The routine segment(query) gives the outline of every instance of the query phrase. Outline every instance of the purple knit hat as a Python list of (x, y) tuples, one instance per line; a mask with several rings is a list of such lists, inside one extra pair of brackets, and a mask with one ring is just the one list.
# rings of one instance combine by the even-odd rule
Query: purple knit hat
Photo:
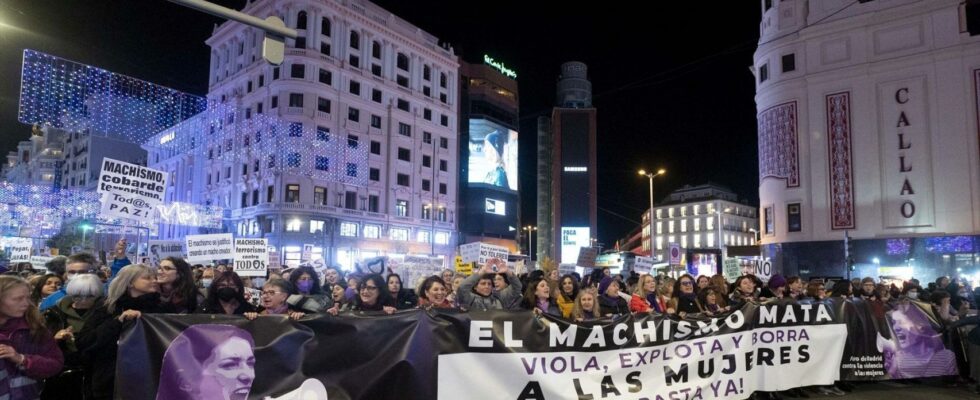
[(606, 291), (610, 285), (613, 281), (613, 279), (612, 278), (607, 276), (603, 278), (600, 282), (598, 286), (598, 294), (603, 296), (606, 295)]
[(784, 287), (787, 283), (785, 278), (779, 274), (775, 274), (768, 280), (768, 286), (772, 291), (780, 287)]

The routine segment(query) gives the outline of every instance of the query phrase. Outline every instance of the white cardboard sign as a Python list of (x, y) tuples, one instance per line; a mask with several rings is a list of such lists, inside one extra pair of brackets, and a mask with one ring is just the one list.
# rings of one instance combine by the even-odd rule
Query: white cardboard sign
[(234, 258), (234, 241), (231, 233), (223, 234), (195, 235), (186, 235), (186, 240), (187, 256), (186, 261), (191, 262), (210, 262), (215, 260), (230, 259)]

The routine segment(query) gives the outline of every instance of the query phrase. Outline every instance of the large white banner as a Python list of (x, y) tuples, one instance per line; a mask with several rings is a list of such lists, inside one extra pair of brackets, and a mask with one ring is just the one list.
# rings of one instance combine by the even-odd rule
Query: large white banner
[(200, 262), (204, 263), (211, 262), (215, 260), (230, 259), (234, 258), (234, 241), (231, 233), (223, 234), (195, 235), (186, 235), (187, 256), (186, 261), (191, 262)]
[(141, 222), (152, 223), (155, 219), (156, 206), (163, 202), (167, 181), (167, 176), (165, 172), (109, 158), (104, 158), (97, 188), (98, 193), (102, 194), (100, 215), (109, 218), (121, 218)]
[(266, 276), (269, 258), (269, 252), (268, 239), (262, 238), (236, 238), (234, 246), (234, 271), (241, 276), (255, 276), (262, 277)]
[[(592, 352), (503, 353), (465, 353), (440, 355), (438, 361), (438, 399), (580, 399), (584, 398), (601, 399), (657, 400), (680, 399), (744, 399), (755, 391), (779, 391), (802, 386), (831, 384), (839, 378), (840, 370), (836, 366), (840, 363), (847, 333), (846, 324), (756, 328), (748, 331), (673, 342), (659, 346), (617, 349)], [(599, 326), (573, 326), (574, 332), (551, 329), (551, 343), (575, 342), (575, 336), (588, 336), (595, 347), (614, 347), (628, 342), (626, 324), (613, 330), (612, 344)], [(470, 333), (470, 348), (480, 340)], [(473, 365), (479, 365), (481, 373), (473, 374)], [(522, 340), (517, 337), (505, 338), (515, 343)]]

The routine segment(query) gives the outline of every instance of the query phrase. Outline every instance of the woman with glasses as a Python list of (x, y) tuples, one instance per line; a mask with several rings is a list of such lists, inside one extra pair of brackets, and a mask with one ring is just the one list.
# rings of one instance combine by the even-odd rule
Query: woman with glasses
[[(380, 311), (390, 315), (395, 312), (394, 302), (387, 289), (385, 280), (379, 274), (372, 274), (365, 277), (357, 286), (357, 295), (352, 302), (345, 305), (344, 311)], [(335, 307), (327, 311), (334, 315), (337, 315), (337, 308)]]
[(679, 317), (683, 318), (688, 314), (698, 313), (700, 310), (697, 304), (697, 300), (695, 290), (695, 278), (688, 274), (684, 274), (675, 282), (675, 286), (673, 292), (673, 296), (669, 308), (673, 308)]
[(80, 332), (84, 329), (87, 316), (90, 310), (101, 305), (103, 301), (103, 285), (100, 279), (94, 274), (82, 274), (75, 278), (67, 285), (66, 294), (56, 305), (45, 311), (43, 315), (45, 324), (49, 331), (54, 333), (54, 337), (64, 355), (65, 363), (60, 375), (47, 379), (45, 389), (42, 393), (41, 399), (82, 399), (84, 395), (79, 389), (83, 384), (83, 360), (75, 341), (75, 333)]
[(241, 315), (247, 312), (255, 312), (256, 310), (244, 297), (244, 285), (240, 277), (232, 271), (225, 271), (218, 274), (208, 290), (208, 295), (204, 302), (198, 307), (197, 313), (210, 314)]
[(261, 305), (258, 311), (244, 313), (245, 318), (252, 321), (260, 315), (284, 315), (293, 320), (299, 320), (305, 316), (304, 312), (291, 310), (286, 299), (295, 294), (295, 290), (290, 282), (280, 279), (272, 279), (265, 283), (262, 290), (260, 299)]
[(190, 266), (187, 262), (180, 258), (166, 257), (160, 261), (157, 270), (157, 279), (159, 286), (162, 307), (169, 313), (187, 314), (195, 311), (203, 299), (196, 287)]

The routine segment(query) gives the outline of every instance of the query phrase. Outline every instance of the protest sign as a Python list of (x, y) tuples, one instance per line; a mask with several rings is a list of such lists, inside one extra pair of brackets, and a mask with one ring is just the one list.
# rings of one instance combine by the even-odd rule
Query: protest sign
[(478, 264), (476, 268), (478, 269), (484, 265), (490, 264), (496, 266), (506, 265), (509, 253), (509, 251), (506, 247), (480, 242), (475, 242), (462, 245), (460, 245), (460, 255), (464, 263), (470, 263), (475, 262)]
[(232, 234), (227, 233), (225, 234), (193, 235), (186, 236), (187, 257), (185, 261), (192, 262), (200, 262), (205, 263), (217, 260), (230, 259), (234, 258), (234, 244)]
[(234, 246), (234, 271), (241, 276), (255, 276), (262, 277), (266, 276), (269, 256), (268, 253), (268, 239), (262, 238), (236, 238)]
[(171, 240), (148, 240), (149, 251), (148, 254), (150, 262), (153, 266), (158, 266), (160, 261), (161, 260), (168, 257), (184, 258), (185, 254), (184, 248), (185, 242), (183, 241)]
[(109, 218), (119, 218), (148, 223), (154, 222), (156, 215), (156, 206), (160, 205), (163, 201), (167, 180), (167, 173), (142, 166), (104, 157), (97, 187), (97, 192), (101, 194), (102, 205), (100, 215)]
[(580, 247), (576, 265), (585, 268), (594, 268), (596, 265), (596, 258), (598, 254), (597, 249), (592, 247)]
[(14, 238), (5, 238), (3, 246), (4, 247), (9, 249), (9, 259), (11, 263), (26, 262), (30, 262), (33, 244), (33, 240), (29, 238), (12, 237)]
[(732, 282), (741, 275), (741, 269), (739, 263), (740, 263), (739, 259), (734, 258), (724, 259), (724, 276), (727, 281)]
[(641, 256), (637, 256), (634, 261), (633, 270), (640, 274), (650, 274), (653, 268), (653, 258)]

